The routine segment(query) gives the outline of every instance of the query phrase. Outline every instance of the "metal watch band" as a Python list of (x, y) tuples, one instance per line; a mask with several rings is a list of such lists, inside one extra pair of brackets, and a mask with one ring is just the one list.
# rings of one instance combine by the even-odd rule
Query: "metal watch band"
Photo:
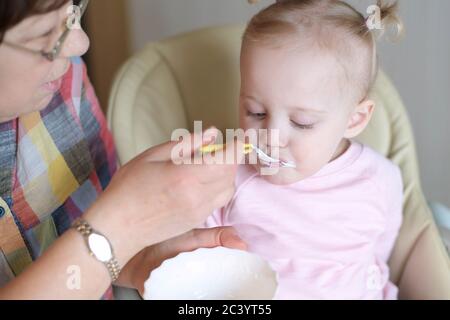
[[(121, 269), (117, 260), (114, 256), (114, 254), (111, 247), (112, 258), (107, 262), (100, 262), (104, 263), (107, 268), (109, 273), (113, 283), (114, 282), (119, 278), (119, 277), (121, 270)], [(97, 232), (90, 226), (88, 222), (82, 219), (79, 219), (74, 222), (73, 227), (76, 230), (86, 239), (93, 233), (101, 234)]]

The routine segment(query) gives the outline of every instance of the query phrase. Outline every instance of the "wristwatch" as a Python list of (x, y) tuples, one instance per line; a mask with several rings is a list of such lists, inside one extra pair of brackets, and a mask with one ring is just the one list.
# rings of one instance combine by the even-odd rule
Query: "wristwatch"
[(82, 219), (78, 219), (73, 223), (73, 228), (79, 232), (83, 237), (89, 250), (90, 255), (94, 257), (99, 261), (103, 263), (107, 268), (109, 273), (113, 283), (118, 279), (121, 269), (114, 255), (113, 249), (109, 240), (105, 236), (98, 232), (93, 229), (86, 220)]

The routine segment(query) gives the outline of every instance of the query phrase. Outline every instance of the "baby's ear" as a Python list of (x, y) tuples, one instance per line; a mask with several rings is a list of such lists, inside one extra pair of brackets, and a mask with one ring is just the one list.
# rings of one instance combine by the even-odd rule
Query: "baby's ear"
[(374, 101), (366, 99), (356, 106), (356, 107), (351, 114), (346, 131), (344, 137), (348, 139), (353, 138), (357, 136), (365, 129), (371, 118), (375, 107)]

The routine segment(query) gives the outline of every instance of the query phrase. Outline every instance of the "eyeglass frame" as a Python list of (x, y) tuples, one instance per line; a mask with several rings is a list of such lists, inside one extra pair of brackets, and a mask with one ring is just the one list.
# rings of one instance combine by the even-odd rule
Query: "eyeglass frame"
[[(12, 43), (5, 41), (2, 42), (4, 44), (17, 49), (39, 55), (44, 58), (50, 62), (52, 62), (57, 59), (68, 36), (70, 32), (73, 28), (69, 27), (68, 19), (64, 23), (64, 30), (62, 34), (58, 39), (53, 47), (50, 51), (40, 50), (35, 50), (22, 46)], [(90, 0), (80, 0), (79, 4), (74, 6), (79, 8), (79, 14), (75, 16), (78, 24), (85, 13)], [(70, 19), (71, 17), (67, 18)]]

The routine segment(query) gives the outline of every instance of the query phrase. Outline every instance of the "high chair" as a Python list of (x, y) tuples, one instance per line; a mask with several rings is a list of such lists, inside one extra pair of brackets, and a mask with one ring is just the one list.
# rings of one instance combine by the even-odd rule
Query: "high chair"
[[(243, 27), (231, 26), (204, 29), (147, 45), (143, 50), (132, 57), (121, 69), (117, 76), (110, 96), (108, 120), (116, 142), (120, 163), (124, 164), (135, 156), (148, 148), (170, 140), (172, 131), (178, 128), (193, 129), (194, 120), (203, 120), (203, 128), (214, 125), (221, 129), (236, 128), (238, 123), (239, 67), (239, 55)], [(376, 102), (376, 110), (369, 126), (358, 139), (389, 158), (401, 168), (404, 185), (403, 225), (390, 259), (391, 278), (399, 288), (399, 299), (450, 299), (450, 260), (422, 191), (412, 129), (404, 106), (395, 88), (384, 73), (380, 72), (371, 96)]]

